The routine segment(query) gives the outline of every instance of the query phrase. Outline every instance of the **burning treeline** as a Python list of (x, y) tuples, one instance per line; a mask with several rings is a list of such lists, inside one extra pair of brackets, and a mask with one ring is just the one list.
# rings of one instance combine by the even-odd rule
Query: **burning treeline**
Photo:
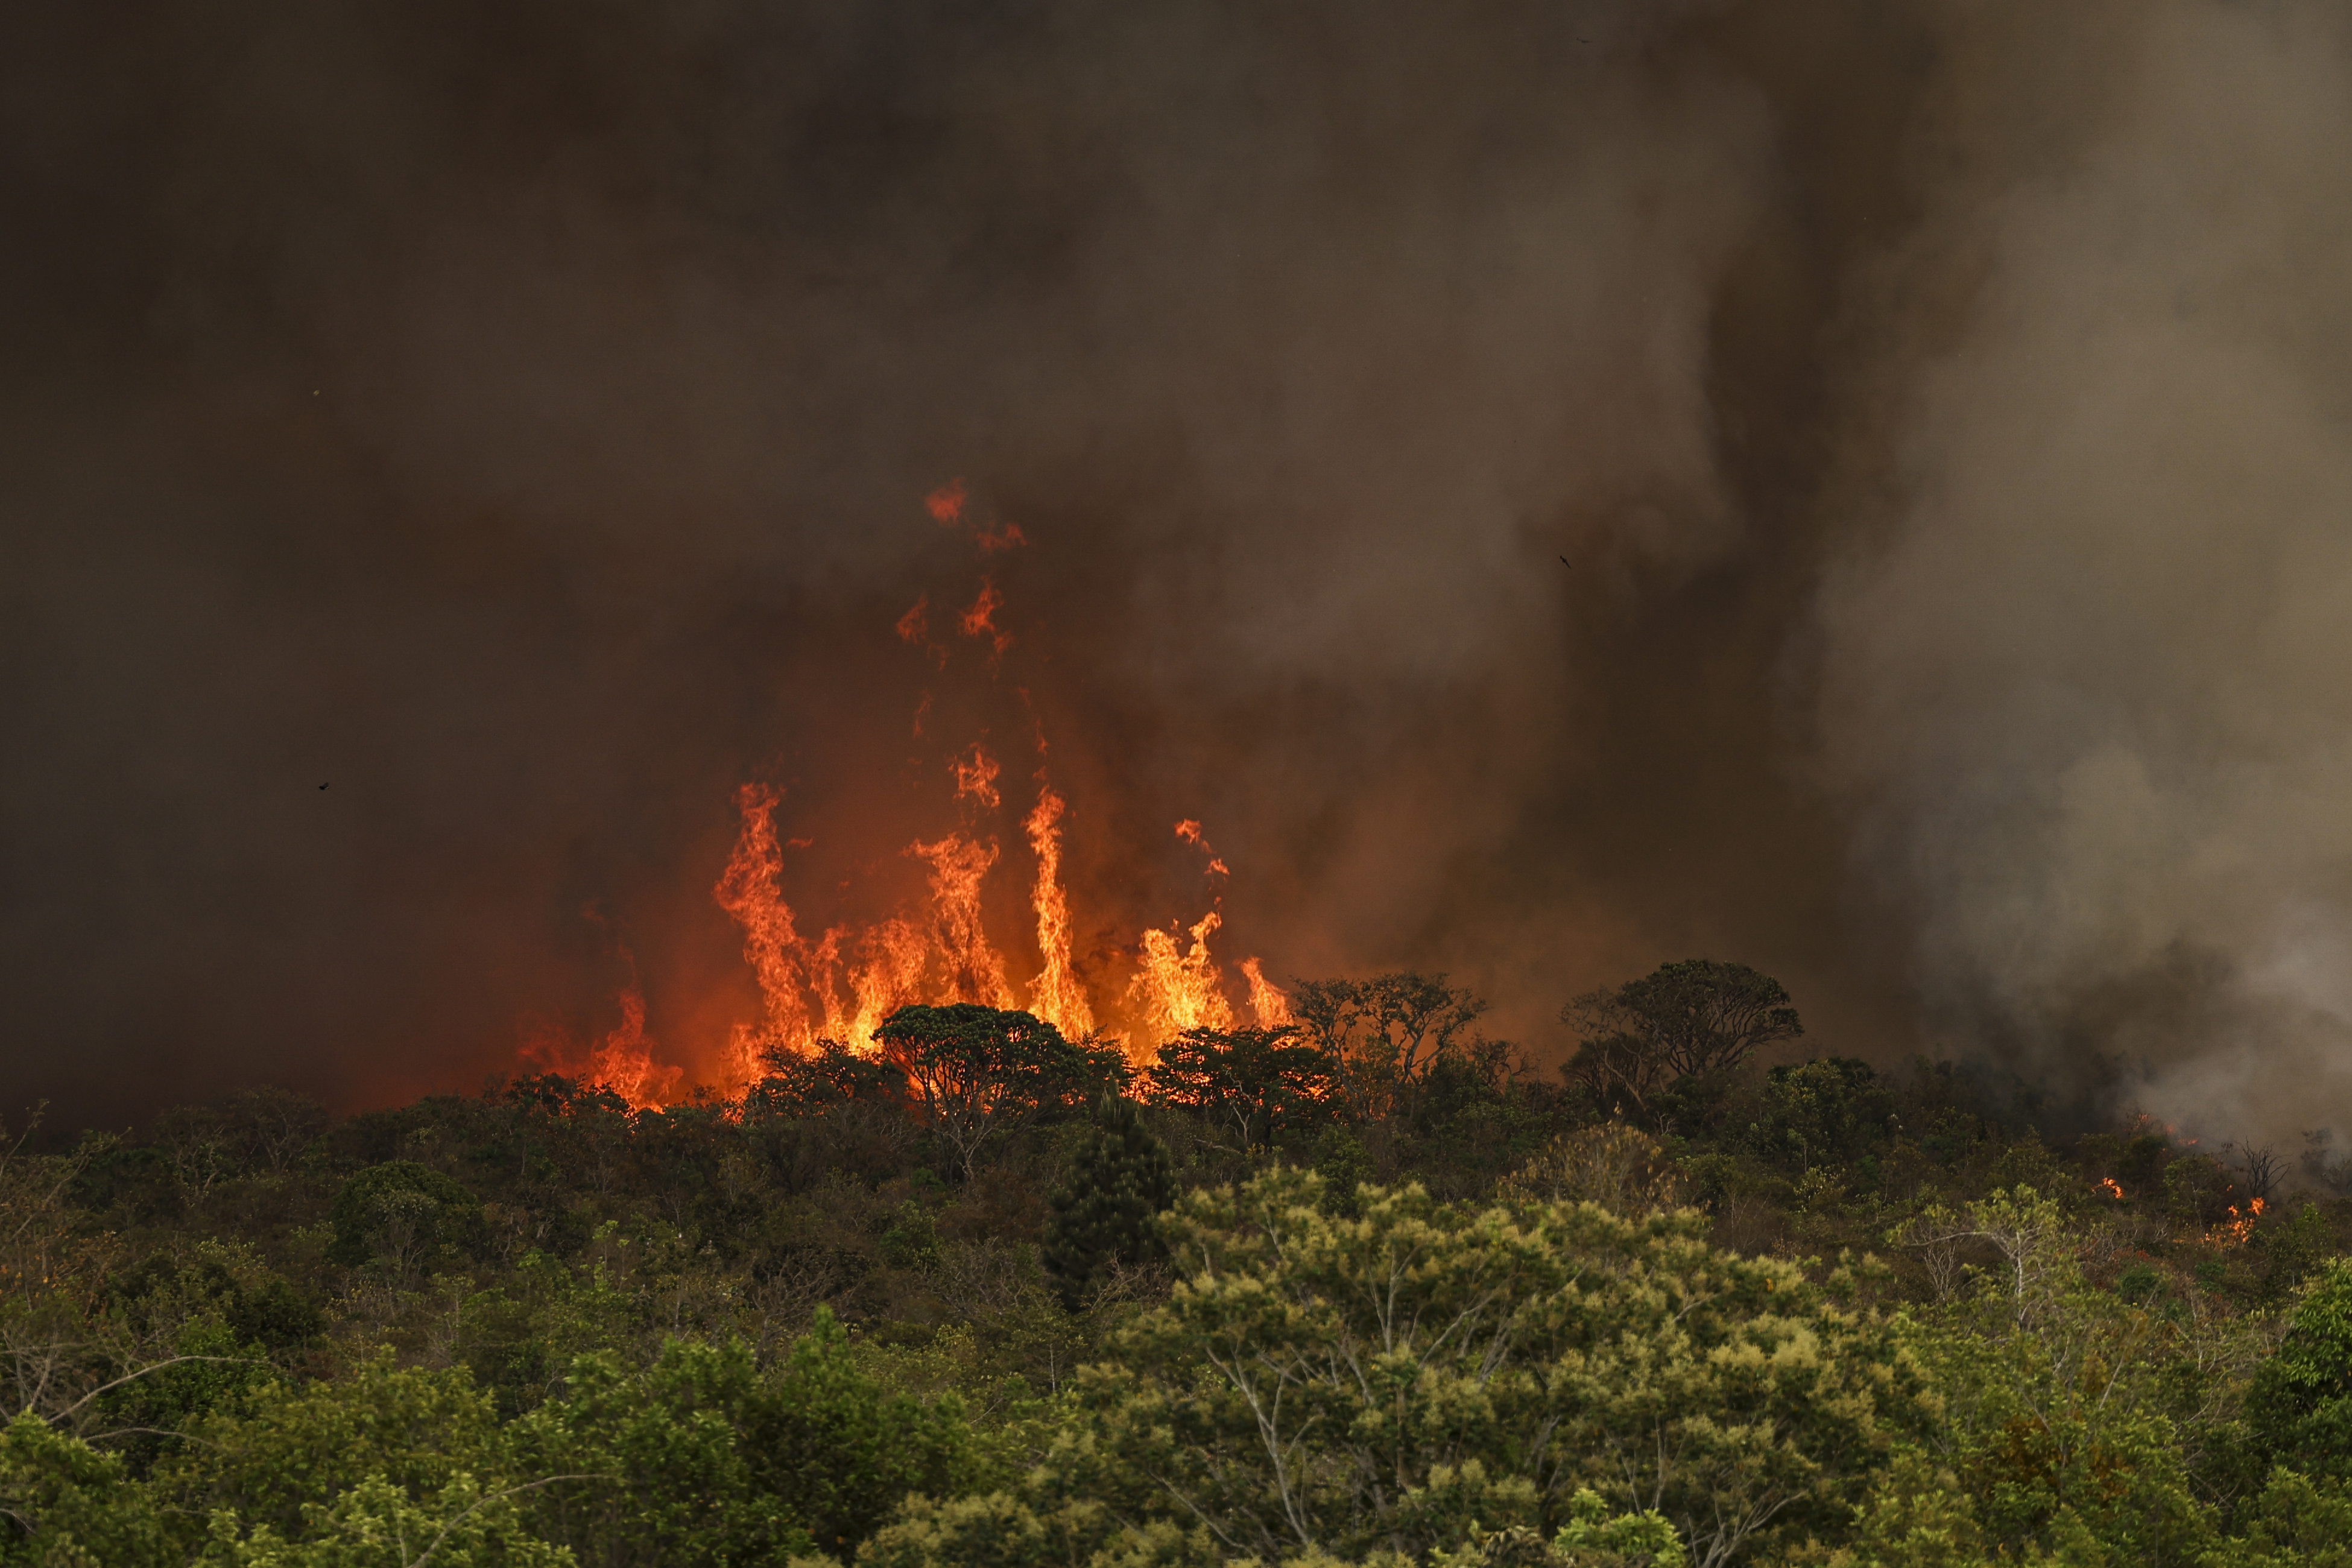
[[(1196, 818), (1175, 820), (1172, 838), (1197, 853), (1205, 904), (1141, 931), (1122, 952), (1081, 952), (1078, 921), (1064, 867), (1072, 808), (1050, 775), (1048, 738), (1024, 687), (1013, 687), (1035, 764), (1024, 780), (1011, 772), (982, 732), (959, 742), (940, 771), (936, 794), (953, 805), (958, 825), (933, 837), (914, 835), (896, 847), (896, 858), (921, 868), (922, 889), (878, 918), (828, 921), (810, 928), (788, 889), (822, 874), (795, 875), (797, 858), (821, 848), (814, 839), (787, 837), (792, 804), (785, 790), (755, 779), (734, 792), (739, 832), (710, 895), (742, 931), (742, 954), (759, 990), (760, 1016), (735, 1024), (718, 1058), (721, 1088), (755, 1083), (779, 1055), (806, 1055), (826, 1040), (866, 1052), (885, 1018), (908, 1004), (971, 1003), (1030, 1011), (1074, 1040), (1118, 1037), (1132, 1061), (1149, 1063), (1160, 1043), (1193, 1028), (1276, 1027), (1293, 1021), (1289, 1000), (1252, 954), (1227, 970), (1213, 950), (1230, 870)], [(984, 569), (967, 603), (940, 608), (927, 592), (896, 621), (896, 635), (930, 676), (944, 675), (961, 652), (999, 693), (1015, 638), (1000, 619), (1007, 602), (989, 561), (1029, 543), (1016, 524), (973, 522), (961, 479), (926, 498), (931, 519), (971, 541)], [(660, 1061), (642, 989), (633, 978), (619, 995), (620, 1024), (584, 1053), (544, 1034), (524, 1048), (526, 1057), (610, 1086), (635, 1105), (656, 1105), (680, 1090), (687, 1069)], [(1016, 826), (1029, 859), (1023, 940), (1008, 942), (991, 930), (991, 894), (1024, 874), (1005, 845)], [(916, 697), (912, 738), (936, 742), (943, 721), (934, 689)]]

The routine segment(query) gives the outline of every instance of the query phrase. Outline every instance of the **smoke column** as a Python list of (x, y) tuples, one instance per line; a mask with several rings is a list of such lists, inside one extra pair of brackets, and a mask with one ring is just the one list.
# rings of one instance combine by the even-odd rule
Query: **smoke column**
[(2326, 151), (2352, 135), (2345, 16), (2323, 6), (2167, 5), (2071, 8), (2063, 26), (2021, 12), (1950, 12), (1945, 73), (1919, 113), (1921, 161), (1937, 173), (1917, 231), (1882, 258), (1855, 310), (1857, 405), (1871, 408), (1832, 505), (1843, 526), (1818, 602), (1822, 768), (1854, 805), (1863, 863), (1917, 923), (1922, 1002), (1936, 1031), (2082, 1078), (2093, 1060), (2163, 1117), (2277, 1142), (2344, 1110), (2351, 1083), (2352, 661), (2343, 654), (2352, 603), (2352, 169)]
[[(2318, 4), (1609, 3), (738, 5), (590, 10), (512, 0), (479, 6), (147, 7), (130, 24), (37, 6), (0, 25), (0, 733), (1, 1091), (93, 1121), (268, 1079), (353, 1103), (480, 1083), (537, 1027), (588, 1041), (638, 1027), (694, 1075), (762, 1005), (738, 929), (712, 900), (746, 783), (774, 788), (794, 895), (876, 919), (925, 870), (903, 848), (961, 830), (947, 759), (982, 741), (1003, 764), (1002, 917), (1027, 910), (1032, 769), (1049, 765), (1081, 954), (1108, 994), (1140, 928), (1207, 910), (1200, 858), (1169, 826), (1202, 822), (1228, 866), (1218, 939), (1280, 979), (1409, 964), (1448, 970), (1496, 1000), (1496, 1028), (1556, 1059), (1561, 999), (1677, 956), (1739, 957), (1789, 983), (1822, 1051), (1990, 1057), (2031, 1076), (2274, 1140), (2344, 1108), (2347, 909), (2346, 354), (2345, 24)], [(1011, 643), (992, 677), (970, 639), (939, 668), (893, 631), (919, 601), (946, 626), (986, 569)], [(980, 563), (921, 503), (952, 478), (1029, 544)]]

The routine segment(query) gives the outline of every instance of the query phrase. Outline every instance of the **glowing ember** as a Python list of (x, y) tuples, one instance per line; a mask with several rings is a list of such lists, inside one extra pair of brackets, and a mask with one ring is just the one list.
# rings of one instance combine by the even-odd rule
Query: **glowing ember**
[(1229, 876), (1230, 872), (1224, 862), (1216, 857), (1202, 832), (1200, 823), (1193, 819), (1184, 819), (1177, 823), (1174, 829), (1178, 837), (1200, 848), (1207, 859), (1208, 869), (1215, 875)]
[(994, 653), (1000, 656), (1011, 647), (1013, 639), (994, 624), (994, 616), (1003, 605), (1003, 595), (992, 582), (984, 581), (981, 590), (973, 604), (959, 616), (959, 626), (964, 636), (975, 638), (985, 637), (990, 640)]
[(926, 508), (936, 521), (946, 527), (954, 527), (960, 523), (968, 496), (967, 481), (959, 477), (931, 492), (925, 500)]

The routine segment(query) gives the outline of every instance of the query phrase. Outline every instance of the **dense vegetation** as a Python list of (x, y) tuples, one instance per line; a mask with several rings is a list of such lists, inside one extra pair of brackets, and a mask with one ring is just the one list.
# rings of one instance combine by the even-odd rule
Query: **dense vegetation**
[(1032, 1016), (971, 1006), (905, 1009), (864, 1053), (784, 1057), (748, 1097), (635, 1112), (609, 1091), (550, 1076), (348, 1118), (266, 1089), (164, 1113), (143, 1135), (16, 1145), (0, 1164), (0, 1364), (15, 1417), (0, 1436), (0, 1563), (354, 1567), (475, 1564), (2352, 1564), (2352, 1170), (2327, 1151), (2200, 1150), (2140, 1122), (2054, 1142), (2021, 1122), (2018, 1098), (1942, 1063), (1883, 1073), (1850, 1058), (1794, 1059), (1802, 1024), (1776, 983), (1740, 966), (1692, 961), (1567, 1006), (1581, 1048), (1564, 1074), (1535, 1076), (1477, 1031), (1478, 1003), (1438, 976), (1304, 984), (1295, 1028), (1187, 1034), (1139, 1073), (1103, 1042), (1068, 1041)]

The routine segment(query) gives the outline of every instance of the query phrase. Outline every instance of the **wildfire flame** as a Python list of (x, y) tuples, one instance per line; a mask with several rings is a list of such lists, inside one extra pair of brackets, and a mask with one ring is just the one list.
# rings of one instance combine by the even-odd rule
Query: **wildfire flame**
[(2113, 1177), (2103, 1178), (2099, 1185), (2116, 1200), (2121, 1201), (2126, 1197), (2125, 1191)]
[(1252, 956), (1244, 959), (1239, 967), (1248, 985), (1250, 1006), (1259, 1028), (1271, 1029), (1294, 1025), (1297, 1021), (1285, 993), (1264, 976), (1259, 958)]
[(609, 1086), (634, 1105), (660, 1105), (670, 1097), (683, 1073), (679, 1067), (656, 1065), (653, 1058), (654, 1043), (646, 1033), (646, 1005), (641, 988), (633, 984), (621, 994), (622, 1023), (606, 1036), (590, 1055), (589, 1079)]
[[(523, 1060), (537, 1068), (610, 1087), (636, 1107), (660, 1107), (673, 1097), (684, 1072), (681, 1068), (658, 1064), (654, 1058), (657, 1045), (646, 1031), (646, 1006), (642, 988), (633, 978), (617, 995), (622, 1021), (583, 1053), (562, 1027), (551, 1025), (537, 1029), (520, 1052)], [(634, 972), (634, 956), (623, 946), (619, 954)]]
[(968, 756), (960, 755), (950, 761), (950, 766), (957, 780), (955, 792), (957, 799), (972, 798), (992, 810), (999, 805), (1001, 798), (995, 782), (1001, 771), (1000, 766), (980, 743), (974, 742)]
[(2251, 1237), (2266, 1205), (2263, 1197), (2253, 1197), (2243, 1211), (2233, 1205), (2230, 1209), (2231, 1220), (2212, 1230), (2208, 1239), (2219, 1246), (2236, 1247), (2244, 1245)]
[(984, 581), (974, 603), (959, 616), (959, 626), (964, 637), (975, 638), (987, 637), (994, 654), (1001, 655), (1012, 646), (1013, 638), (995, 625), (994, 616), (1003, 605), (1003, 595), (992, 581)]
[(772, 1044), (808, 1037), (808, 1014), (802, 994), (802, 978), (807, 967), (807, 948), (797, 931), (794, 913), (778, 891), (783, 859), (772, 822), (778, 794), (766, 784), (746, 784), (737, 791), (736, 803), (743, 825), (713, 897), (744, 931), (744, 958), (751, 967), (765, 1005), (764, 1026), (738, 1024), (731, 1041), (731, 1066), (741, 1081), (755, 1081), (763, 1070), (761, 1052)]
[(1095, 1026), (1092, 1007), (1072, 965), (1070, 920), (1067, 898), (1061, 882), (1061, 822), (1066, 809), (1064, 800), (1041, 780), (1038, 802), (1024, 823), (1038, 867), (1031, 898), (1043, 963), (1033, 992), (1031, 1011), (1056, 1026), (1067, 1038), (1091, 1036)]
[[(1075, 951), (1076, 924), (1064, 875), (1067, 802), (1046, 779), (1043, 725), (1037, 728), (1036, 800), (1021, 823), (1035, 865), (1028, 901), (1034, 919), (1035, 972), (1024, 988), (1014, 984), (1016, 962), (992, 942), (984, 917), (988, 880), (1003, 858), (985, 818), (1005, 806), (1002, 763), (977, 740), (948, 759), (954, 799), (967, 813), (962, 828), (907, 843), (901, 854), (925, 866), (924, 898), (871, 922), (830, 925), (812, 940), (785, 895), (786, 851), (809, 849), (811, 838), (781, 838), (776, 820), (784, 795), (767, 783), (744, 783), (733, 797), (740, 826), (711, 897), (742, 931), (742, 953), (761, 999), (759, 1017), (732, 1026), (721, 1075), (735, 1087), (758, 1081), (779, 1054), (804, 1054), (824, 1038), (866, 1052), (876, 1029), (897, 1008), (913, 1003), (971, 1002), (1005, 1009), (1024, 1005), (1072, 1038), (1095, 1037), (1101, 1014)], [(1160, 1043), (1191, 1028), (1231, 1029), (1238, 1016), (1211, 942), (1225, 920), (1216, 901), (1195, 921), (1144, 930), (1134, 951), (1135, 972), (1116, 996), (1130, 1029), (1129, 1055), (1149, 1060)], [(562, 1062), (646, 1108), (675, 1095), (683, 1069), (657, 1064), (644, 994), (634, 982), (620, 998), (622, 1023), (586, 1053), (532, 1044), (524, 1054)], [(960, 478), (928, 495), (925, 508), (942, 527), (966, 529), (983, 557), (1028, 542), (1013, 523), (977, 528), (965, 517), (970, 490)], [(993, 577), (984, 577), (968, 609), (948, 612), (963, 637), (985, 643), (988, 678), (1014, 639), (997, 620), (1005, 600)], [(1238, 965), (1256, 1026), (1272, 1028), (1294, 1022), (1287, 998), (1252, 955)], [(950, 649), (932, 638), (932, 596), (926, 593), (895, 622), (896, 635), (944, 670)], [(1211, 878), (1231, 877), (1196, 818), (1175, 823), (1176, 837), (1201, 851)], [(922, 692), (912, 731), (919, 741), (931, 725), (932, 692)]]
[(1223, 917), (1213, 909), (1190, 929), (1191, 948), (1180, 952), (1175, 936), (1168, 930), (1151, 929), (1142, 933), (1139, 968), (1129, 990), (1153, 1038), (1164, 1040), (1191, 1028), (1230, 1029), (1234, 1020), (1233, 1009), (1222, 992), (1221, 980), (1209, 951), (1209, 937), (1223, 924)]
[(1178, 837), (1198, 847), (1207, 858), (1207, 867), (1210, 872), (1221, 876), (1230, 876), (1229, 869), (1223, 861), (1216, 856), (1205, 837), (1200, 823), (1194, 819), (1183, 819), (1175, 824), (1174, 830)]

